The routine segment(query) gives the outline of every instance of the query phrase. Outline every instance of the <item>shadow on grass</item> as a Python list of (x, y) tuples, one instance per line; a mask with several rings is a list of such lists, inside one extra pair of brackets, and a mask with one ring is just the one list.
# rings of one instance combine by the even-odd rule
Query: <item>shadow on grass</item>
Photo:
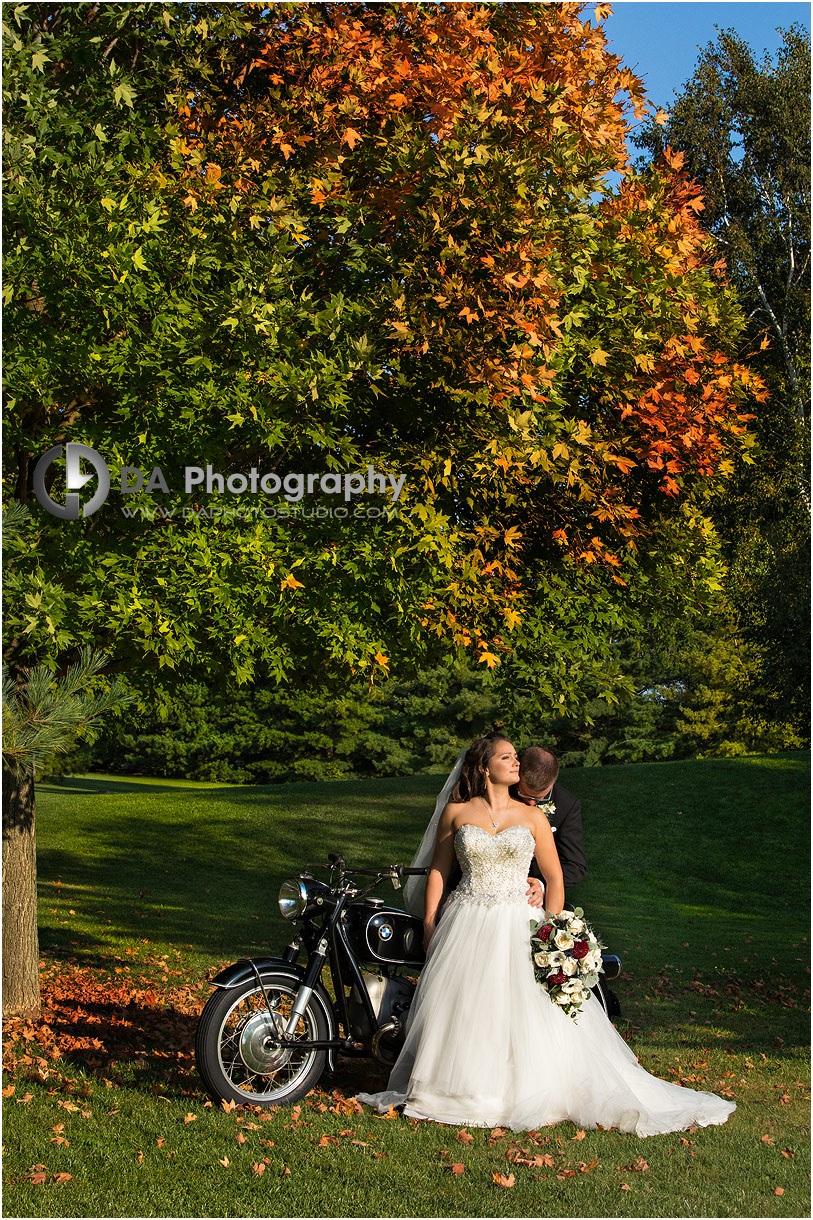
[(55, 777), (37, 784), (37, 793), (63, 794), (70, 793), (86, 795), (109, 795), (129, 793), (167, 792), (171, 793), (186, 792), (212, 792), (237, 793), (245, 790), (245, 786), (220, 784), (206, 782), (174, 781), (149, 778), (122, 778), (108, 775), (96, 777), (90, 775)]
[[(49, 846), (49, 836), (41, 834), (38, 857), (41, 906), (47, 911), (50, 900), (61, 898), (84, 916), (85, 928), (77, 920), (43, 921), (41, 948), (52, 955), (69, 952), (89, 964), (122, 938), (156, 940), (218, 956), (283, 947), (290, 937), (290, 928), (279, 916), (276, 898), (282, 880), (309, 864), (326, 865), (329, 851), (340, 851), (350, 863), (368, 867), (410, 862), (416, 838), (414, 780), (408, 798), (401, 796), (402, 781), (378, 781), (385, 791), (372, 796), (367, 785), (357, 782), (342, 784), (335, 802), (325, 800), (327, 785), (289, 785), (284, 789), (221, 789), (204, 792), (129, 793), (98, 799), (75, 790), (70, 798), (75, 841), (69, 847), (61, 834), (59, 846)], [(390, 886), (379, 891), (397, 904), (398, 897)]]
[(50, 1025), (65, 1062), (91, 1076), (112, 1080), (114, 1084), (137, 1083), (149, 1089), (171, 1089), (200, 1091), (201, 1086), (194, 1068), (194, 1044), (198, 1013), (179, 1012), (134, 999), (124, 1005), (114, 992), (108, 998), (92, 1002), (80, 998), (55, 1001), (51, 1010)]

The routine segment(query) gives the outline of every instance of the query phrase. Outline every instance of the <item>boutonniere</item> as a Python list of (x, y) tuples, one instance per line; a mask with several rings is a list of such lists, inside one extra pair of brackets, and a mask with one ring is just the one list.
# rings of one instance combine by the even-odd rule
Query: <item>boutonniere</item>
[(540, 810), (547, 817), (550, 822), (553, 818), (556, 811), (556, 807), (554, 801), (547, 801), (537, 806)]

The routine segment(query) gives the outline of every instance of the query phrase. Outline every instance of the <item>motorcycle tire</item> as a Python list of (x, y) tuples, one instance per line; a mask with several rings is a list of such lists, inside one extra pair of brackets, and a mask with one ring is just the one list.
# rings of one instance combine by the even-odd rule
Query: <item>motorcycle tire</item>
[[(325, 1069), (327, 1050), (304, 1049), (300, 1052), (275, 1047), (268, 1039), (269, 1032), (279, 1036), (284, 1030), (292, 1004), (300, 985), (299, 980), (286, 974), (263, 973), (261, 977), (272, 1011), (270, 1015), (257, 978), (246, 980), (241, 986), (215, 991), (201, 1013), (196, 1033), (195, 1050), (196, 1066), (211, 1099), (265, 1107), (291, 1104), (302, 1098), (313, 1088)], [(327, 1040), (331, 1036), (326, 1015), (313, 995), (300, 1018), (296, 1036), (309, 1040)]]
[(603, 979), (599, 978), (599, 981), (595, 987), (591, 989), (591, 993), (600, 1004), (609, 1019), (620, 1016), (621, 1012), (620, 1004), (616, 995), (606, 984)]

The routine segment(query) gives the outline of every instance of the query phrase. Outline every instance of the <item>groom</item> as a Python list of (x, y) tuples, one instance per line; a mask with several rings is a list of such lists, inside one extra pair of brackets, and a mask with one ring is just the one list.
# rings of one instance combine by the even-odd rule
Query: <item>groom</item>
[[(509, 789), (510, 797), (523, 803), (542, 807), (550, 823), (562, 870), (566, 892), (584, 877), (587, 867), (584, 848), (580, 800), (558, 783), (559, 764), (555, 754), (549, 749), (532, 746), (525, 749), (520, 758), (520, 770), (518, 782)], [(529, 904), (542, 907), (544, 899), (544, 887), (535, 857), (531, 863), (528, 894)]]
[[(559, 764), (555, 754), (549, 749), (531, 746), (525, 749), (520, 758), (519, 781), (509, 789), (509, 796), (523, 803), (543, 807), (554, 835), (554, 840), (562, 869), (565, 892), (585, 876), (587, 867), (584, 848), (580, 800), (558, 783)], [(527, 897), (530, 905), (541, 908), (544, 903), (544, 886), (536, 859), (531, 860)], [(444, 900), (458, 884), (462, 875), (456, 862), (444, 889)]]

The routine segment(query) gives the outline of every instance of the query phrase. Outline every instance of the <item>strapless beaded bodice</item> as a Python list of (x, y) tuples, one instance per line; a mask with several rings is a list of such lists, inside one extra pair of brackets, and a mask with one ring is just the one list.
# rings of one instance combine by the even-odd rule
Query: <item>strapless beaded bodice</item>
[(450, 896), (450, 901), (466, 901), (479, 905), (526, 904), (527, 876), (534, 849), (534, 835), (527, 826), (513, 825), (493, 834), (474, 824), (463, 824), (454, 835), (454, 845), (462, 873), (462, 880)]

